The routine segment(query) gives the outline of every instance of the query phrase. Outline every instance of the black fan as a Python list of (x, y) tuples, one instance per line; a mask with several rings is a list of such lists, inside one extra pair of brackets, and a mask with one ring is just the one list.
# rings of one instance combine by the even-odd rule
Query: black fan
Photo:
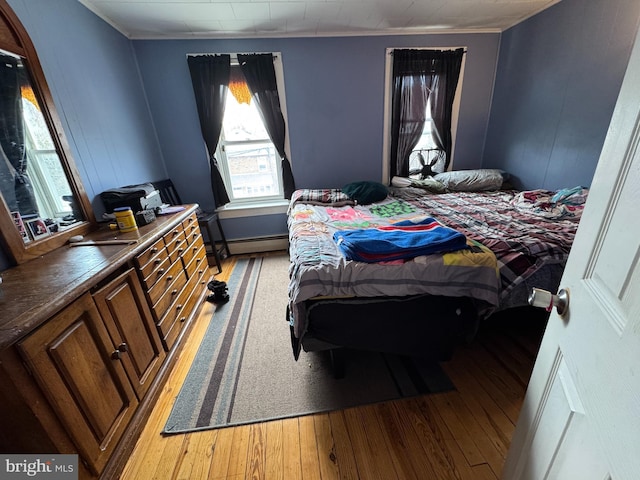
[(415, 175), (420, 174), (420, 178), (424, 179), (437, 173), (433, 171), (432, 168), (438, 161), (439, 157), (438, 155), (435, 156), (427, 163), (422, 152), (422, 150), (412, 152), (412, 154), (415, 153), (414, 159), (418, 161), (422, 168), (410, 170), (409, 175)]

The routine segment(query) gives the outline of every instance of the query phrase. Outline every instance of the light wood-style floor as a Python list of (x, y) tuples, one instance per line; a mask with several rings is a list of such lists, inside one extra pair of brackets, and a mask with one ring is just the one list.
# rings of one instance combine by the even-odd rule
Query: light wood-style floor
[[(122, 480), (221, 479), (309, 480), (314, 479), (400, 479), (440, 480), (445, 479), (481, 480), (499, 478), (536, 354), (544, 325), (544, 318), (527, 318), (521, 314), (485, 323), (472, 344), (458, 347), (452, 360), (441, 364), (456, 386), (456, 391), (354, 408), (346, 410), (182, 435), (164, 437), (160, 434), (213, 311), (213, 305), (207, 303), (188, 339), (188, 345), (171, 374), (122, 474)], [(215, 276), (220, 280), (227, 280), (237, 257), (225, 260), (222, 274)]]

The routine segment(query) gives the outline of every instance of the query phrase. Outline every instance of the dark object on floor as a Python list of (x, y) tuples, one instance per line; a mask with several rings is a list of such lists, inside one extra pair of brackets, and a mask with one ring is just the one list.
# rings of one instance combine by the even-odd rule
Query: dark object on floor
[(215, 279), (207, 283), (207, 288), (212, 291), (215, 291), (216, 288), (222, 288), (226, 287), (227, 283), (223, 281), (219, 281)]
[(206, 297), (207, 302), (218, 304), (223, 304), (228, 302), (230, 298), (228, 294), (217, 295), (215, 294), (211, 294)]
[(206, 300), (213, 303), (220, 304), (228, 302), (230, 298), (228, 294), (227, 286), (226, 282), (222, 281), (212, 280), (207, 285), (208, 289), (212, 291), (213, 293), (207, 296)]

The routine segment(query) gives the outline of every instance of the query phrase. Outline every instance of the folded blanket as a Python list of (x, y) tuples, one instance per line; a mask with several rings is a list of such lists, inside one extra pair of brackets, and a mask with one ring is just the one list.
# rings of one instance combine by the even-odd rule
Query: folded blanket
[(428, 217), (419, 222), (405, 221), (387, 226), (379, 226), (375, 228), (365, 229), (346, 230), (335, 232), (333, 238), (338, 247), (347, 259), (370, 263), (412, 258), (422, 255), (450, 252), (468, 248), (464, 234), (440, 224), (433, 218)]
[(299, 189), (294, 192), (289, 203), (289, 214), (296, 203), (305, 203), (313, 205), (332, 206), (336, 207), (348, 205), (355, 205), (356, 202), (350, 198), (347, 194), (343, 193), (340, 189)]

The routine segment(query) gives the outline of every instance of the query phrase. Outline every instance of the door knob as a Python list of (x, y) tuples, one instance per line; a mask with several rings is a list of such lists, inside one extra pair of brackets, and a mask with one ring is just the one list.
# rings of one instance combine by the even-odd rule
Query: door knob
[(560, 289), (556, 295), (555, 295), (548, 291), (541, 289), (533, 288), (528, 298), (528, 302), (531, 306), (543, 308), (550, 312), (554, 306), (555, 306), (559, 315), (563, 316), (567, 313), (569, 304), (569, 295), (568, 291), (564, 289)]

